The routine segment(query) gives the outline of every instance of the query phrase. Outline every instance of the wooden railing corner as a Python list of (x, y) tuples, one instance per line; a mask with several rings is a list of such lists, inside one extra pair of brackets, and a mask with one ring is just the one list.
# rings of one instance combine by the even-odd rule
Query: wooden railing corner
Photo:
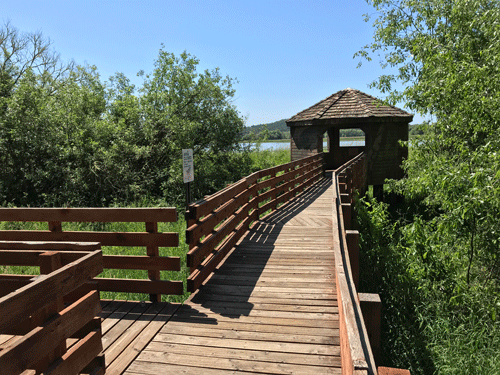
[[(104, 373), (104, 357), (100, 354), (102, 349), (100, 319), (97, 315), (101, 309), (98, 290), (91, 290), (82, 293), (73, 301), (65, 305), (65, 296), (78, 290), (100, 273), (103, 269), (103, 259), (99, 244), (92, 244), (36, 242), (17, 242), (1, 241), (0, 246), (0, 265), (9, 265), (40, 266), (40, 275), (27, 280), (20, 275), (0, 275), (0, 335), (14, 335), (0, 350), (0, 368), (3, 375), (26, 373), (63, 374), (78, 374), (86, 367), (94, 373)], [(9, 282), (16, 279), (27, 282), (13, 289)]]

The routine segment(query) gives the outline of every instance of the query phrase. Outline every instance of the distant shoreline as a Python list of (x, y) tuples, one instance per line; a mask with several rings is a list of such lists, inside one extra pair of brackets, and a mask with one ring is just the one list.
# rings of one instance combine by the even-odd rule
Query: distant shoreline
[[(341, 137), (340, 140), (341, 141), (349, 142), (350, 141), (363, 141), (366, 139), (363, 137)], [(290, 139), (279, 139), (277, 140), (267, 140), (260, 142), (263, 143), (289, 143), (290, 141)], [(328, 138), (324, 138), (323, 141), (326, 142)], [(250, 141), (245, 141), (242, 143), (249, 143), (249, 142)], [(255, 143), (255, 141), (251, 141), (250, 143)]]

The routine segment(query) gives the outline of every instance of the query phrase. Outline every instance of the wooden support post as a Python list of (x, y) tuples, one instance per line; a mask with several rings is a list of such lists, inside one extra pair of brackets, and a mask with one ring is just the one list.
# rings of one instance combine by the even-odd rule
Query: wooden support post
[(346, 176), (347, 192), (350, 196), (351, 200), (352, 199), (353, 193), (353, 171), (352, 166), (350, 166), (346, 168)]
[(62, 230), (62, 223), (59, 221), (50, 221), (49, 223), (48, 221), (49, 229), (52, 232), (61, 232)]
[(356, 230), (346, 230), (346, 237), (349, 256), (352, 276), (353, 280), (356, 290), (359, 290), (359, 232)]
[[(60, 253), (53, 251), (48, 251), (39, 255), (40, 274), (49, 274), (62, 267), (62, 262)], [(63, 296), (60, 296), (52, 303), (41, 309), (39, 313), (32, 317), (32, 322), (36, 325), (41, 325), (46, 320), (64, 309)], [(43, 359), (40, 363), (36, 365), (37, 369), (44, 369), (51, 363), (58, 358), (62, 357), (66, 352), (67, 348), (65, 339), (58, 344), (58, 345), (52, 353), (48, 353), (46, 358)], [(49, 223), (49, 229), (51, 226)]]
[(358, 297), (363, 316), (363, 318), (369, 338), (375, 363), (379, 363), (381, 355), (381, 301), (378, 294), (364, 293), (358, 293)]
[(373, 197), (380, 201), (383, 201), (383, 195), (384, 197), (383, 190), (383, 185), (373, 185)]
[[(194, 209), (188, 207), (186, 211), (185, 210), (186, 229), (190, 228), (193, 225), (197, 222), (197, 220), (194, 213)], [(186, 240), (188, 247), (189, 250), (192, 250), (195, 246), (196, 244), (192, 241), (194, 240), (187, 241), (188, 235), (186, 230)], [(196, 266), (191, 266), (190, 268), (190, 272), (188, 273), (192, 274), (197, 268)]]
[(351, 204), (349, 203), (341, 203), (342, 213), (343, 214), (344, 228), (345, 230), (349, 230), (352, 228), (351, 225)]
[(400, 369), (384, 367), (378, 367), (377, 372), (378, 370), (378, 375), (411, 375), (410, 371), (405, 369)]
[[(159, 250), (158, 246), (152, 245), (147, 246), (147, 255), (150, 257), (159, 257)], [(149, 233), (158, 233), (158, 224), (155, 222), (146, 222), (146, 231)], [(160, 280), (160, 270), (148, 270), (148, 276), (150, 280)], [(150, 294), (150, 302), (161, 302), (161, 294)]]
[(340, 196), (340, 202), (343, 203), (351, 203), (350, 201), (350, 197), (348, 193), (341, 193)]

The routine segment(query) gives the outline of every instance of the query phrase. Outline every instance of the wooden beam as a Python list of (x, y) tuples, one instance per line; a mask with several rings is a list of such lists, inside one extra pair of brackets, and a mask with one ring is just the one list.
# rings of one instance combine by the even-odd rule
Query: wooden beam
[(83, 242), (87, 241), (94, 242), (100, 242), (102, 246), (147, 246), (172, 247), (177, 247), (179, 242), (178, 237), (178, 233), (158, 233), (152, 234), (145, 232), (98, 232), (76, 231), (53, 232), (47, 231), (13, 230), (8, 230), (4, 231), (0, 231), (0, 240), (7, 241), (70, 241)]
[(366, 293), (358, 293), (359, 302), (362, 312), (363, 318), (368, 335), (375, 363), (380, 363), (381, 353), (381, 312), (382, 306), (380, 298), (378, 294)]
[[(44, 222), (173, 222), (177, 221), (177, 212), (175, 208), (0, 208), (0, 217), (1, 221), (18, 221), (23, 222), (27, 221)], [(59, 227), (56, 224), (54, 228)]]
[(183, 281), (156, 280), (126, 279), (104, 278), (97, 278), (95, 279), (98, 283), (98, 287), (100, 291), (122, 292), (131, 293), (158, 294), (183, 295)]
[(57, 343), (69, 337), (100, 312), (99, 296), (97, 292), (93, 291), (62, 311), (55, 317), (50, 319), (41, 326), (36, 328), (24, 336), (17, 340), (0, 352), (0, 367), (2, 370), (2, 374), (17, 374), (38, 363), (47, 355), (47, 351), (54, 348)]
[(353, 281), (355, 286), (356, 290), (359, 290), (359, 232), (356, 230), (346, 230), (346, 238), (349, 257)]
[(0, 315), (2, 318), (0, 321), (0, 333), (9, 327), (24, 319), (36, 311), (42, 306), (49, 304), (57, 298), (66, 294), (77, 288), (88, 280), (93, 278), (102, 272), (102, 254), (99, 250), (83, 257), (78, 261), (67, 265), (53, 272), (49, 275), (41, 275), (31, 283), (1, 298), (0, 299)]

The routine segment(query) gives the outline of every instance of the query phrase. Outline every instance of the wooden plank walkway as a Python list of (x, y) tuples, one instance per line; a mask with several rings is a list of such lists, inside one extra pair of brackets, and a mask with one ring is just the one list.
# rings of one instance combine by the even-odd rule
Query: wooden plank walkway
[[(170, 317), (173, 306), (168, 307), (164, 319), (154, 326), (149, 335), (153, 338), (126, 370), (124, 374), (234, 374), (247, 373), (286, 374), (341, 374), (337, 299), (336, 298), (332, 233), (332, 191), (330, 179), (326, 178), (306, 192), (255, 224), (236, 248), (230, 253), (205, 285)], [(109, 355), (107, 348), (106, 361), (111, 361), (108, 372), (114, 374), (125, 365), (125, 360), (113, 365), (119, 359)], [(148, 324), (157, 322), (153, 318)]]

